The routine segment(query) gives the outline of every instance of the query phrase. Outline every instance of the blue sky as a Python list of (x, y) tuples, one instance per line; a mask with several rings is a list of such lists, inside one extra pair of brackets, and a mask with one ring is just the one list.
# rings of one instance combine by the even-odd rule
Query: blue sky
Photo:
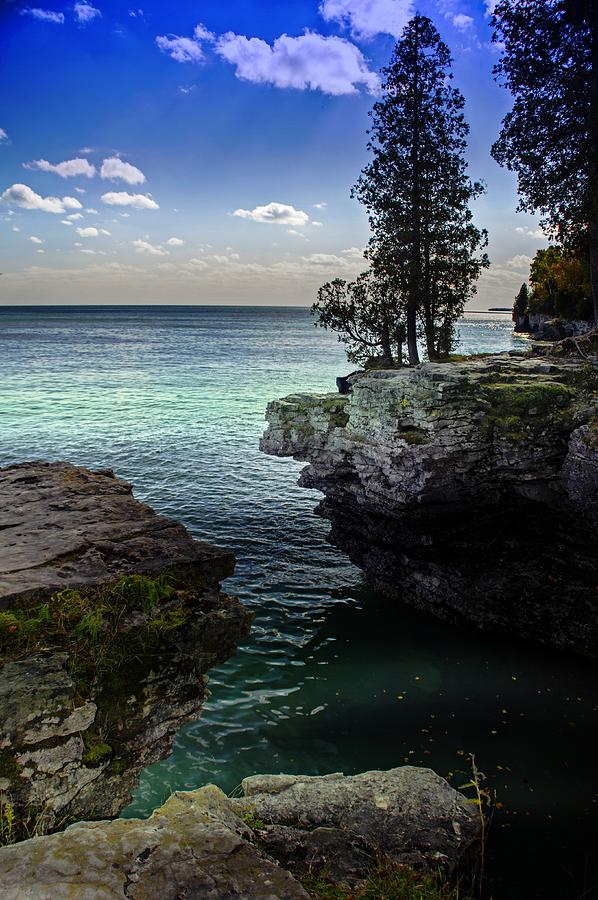
[[(134, 302), (310, 304), (319, 285), (333, 277), (352, 277), (364, 268), (361, 252), (368, 239), (367, 215), (348, 194), (367, 158), (365, 133), (381, 67), (388, 61), (395, 39), (416, 8), (410, 0), (230, 0), (226, 3), (140, 2), (140, 6), (108, 0), (26, 3), (6, 1), (0, 10), (0, 80), (4, 102), (0, 109), (0, 303), (109, 303)], [(471, 176), (486, 180), (488, 193), (476, 203), (477, 224), (489, 229), (492, 267), (482, 278), (473, 308), (508, 305), (527, 273), (529, 259), (545, 241), (531, 217), (516, 214), (515, 178), (492, 162), (489, 149), (511, 100), (493, 81), (491, 71), (498, 55), (491, 45), (487, 3), (482, 0), (422, 0), (416, 10), (431, 17), (453, 53), (455, 81), (466, 97), (466, 114), (471, 126), (469, 156)]]

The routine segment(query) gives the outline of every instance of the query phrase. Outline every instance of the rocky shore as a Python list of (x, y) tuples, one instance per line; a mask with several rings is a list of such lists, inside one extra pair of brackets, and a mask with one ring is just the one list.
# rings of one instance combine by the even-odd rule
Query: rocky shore
[(373, 370), (350, 377), (350, 394), (293, 395), (269, 404), (266, 416), (269, 425), (260, 444), (263, 452), (309, 462), (298, 483), (326, 495), (316, 511), (331, 522), (330, 540), (346, 552), (377, 588), (396, 598), (457, 622), (465, 620), (589, 655), (598, 654), (598, 411), (595, 348), (589, 343), (582, 358), (577, 352), (510, 353), (423, 364), (413, 369)]
[[(127, 804), (143, 768), (169, 755), (177, 731), (188, 721), (199, 716), (207, 691), (207, 670), (233, 655), (238, 641), (249, 632), (251, 615), (236, 599), (220, 592), (220, 581), (234, 572), (233, 554), (193, 539), (182, 525), (159, 515), (133, 497), (131, 486), (108, 471), (94, 472), (64, 463), (33, 462), (0, 469), (0, 796), (3, 829), (9, 828), (11, 839), (53, 830), (77, 819), (113, 817)], [(6, 821), (6, 808), (11, 810), (12, 825)]]
[(147, 820), (122, 820), (75, 824), (59, 834), (36, 838), (0, 850), (0, 896), (23, 900), (125, 898), (132, 900), (167, 900), (184, 897), (217, 900), (307, 900), (310, 895), (301, 883), (307, 874), (323, 871), (331, 881), (353, 886), (366, 878), (377, 858), (416, 869), (421, 873), (443, 871), (448, 874), (475, 861), (480, 849), (481, 823), (478, 809), (431, 770), (406, 766), (383, 772), (370, 772), (348, 778), (339, 773), (320, 777), (264, 775), (244, 779), (241, 798), (231, 799), (211, 784), (197, 791), (176, 793)]

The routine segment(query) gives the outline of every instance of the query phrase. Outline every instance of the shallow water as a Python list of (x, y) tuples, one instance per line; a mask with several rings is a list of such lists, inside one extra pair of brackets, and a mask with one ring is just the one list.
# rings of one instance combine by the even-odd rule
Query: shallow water
[[(109, 467), (134, 483), (137, 496), (186, 524), (196, 536), (234, 549), (238, 559), (237, 574), (224, 585), (256, 611), (254, 630), (235, 657), (210, 674), (212, 695), (201, 720), (182, 729), (171, 757), (147, 771), (126, 815), (147, 815), (173, 789), (194, 788), (211, 781), (229, 791), (254, 772), (353, 772), (410, 763), (428, 765), (461, 785), (472, 752), (502, 804), (492, 824), (489, 852), (490, 894), (497, 898), (577, 898), (598, 896), (594, 841), (597, 830), (595, 748), (598, 701), (594, 663), (467, 628), (456, 628), (384, 600), (364, 588), (359, 573), (340, 552), (326, 543), (327, 524), (312, 514), (319, 495), (295, 487), (300, 464), (264, 456), (256, 450), (267, 400), (300, 390), (334, 391), (334, 377), (352, 370), (334, 337), (315, 328), (307, 310), (255, 308), (55, 308), (0, 308), (0, 465), (32, 458), (63, 459), (93, 467)], [(525, 341), (512, 336), (509, 316), (472, 314), (461, 325), (461, 353), (525, 347)]]

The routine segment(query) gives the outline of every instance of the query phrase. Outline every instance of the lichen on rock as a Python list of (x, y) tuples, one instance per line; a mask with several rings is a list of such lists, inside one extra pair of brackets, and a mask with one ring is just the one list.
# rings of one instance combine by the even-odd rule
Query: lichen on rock
[[(496, 628), (591, 655), (598, 654), (597, 548), (598, 444), (592, 441), (598, 407), (596, 368), (590, 359), (563, 352), (553, 356), (545, 350), (540, 353), (509, 353), (429, 363), (410, 369), (368, 371), (351, 377), (349, 395), (298, 395), (270, 403), (266, 415), (268, 426), (260, 445), (264, 452), (309, 462), (298, 483), (326, 495), (316, 511), (331, 521), (331, 537), (383, 592), (457, 622), (467, 619), (484, 628)], [(335, 398), (341, 400), (345, 422), (331, 420), (326, 408)]]
[(142, 769), (168, 755), (179, 727), (199, 715), (207, 692), (208, 668), (229, 658), (249, 628), (251, 615), (236, 599), (219, 591), (219, 580), (234, 571), (234, 556), (211, 545), (194, 541), (181, 525), (159, 516), (132, 497), (130, 486), (110, 473), (95, 473), (64, 464), (32, 463), (0, 470), (0, 711), (0, 791), (15, 813), (14, 839), (51, 830), (76, 819), (115, 816), (129, 800)]

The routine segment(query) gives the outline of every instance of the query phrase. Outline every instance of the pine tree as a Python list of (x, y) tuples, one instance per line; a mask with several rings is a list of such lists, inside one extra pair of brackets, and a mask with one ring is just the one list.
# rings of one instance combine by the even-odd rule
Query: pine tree
[(523, 283), (515, 299), (514, 306), (514, 311), (518, 316), (523, 317), (528, 310), (529, 300), (529, 291), (526, 283)]
[(381, 270), (406, 309), (407, 344), (410, 365), (419, 362), (417, 340), (419, 331), (424, 333), (428, 358), (446, 355), (452, 347), (455, 323), (473, 292), (481, 269), (489, 265), (486, 254), (478, 252), (487, 244), (487, 234), (473, 225), (469, 202), (483, 192), (483, 185), (469, 181), (464, 155), (469, 128), (463, 116), (464, 98), (451, 84), (451, 54), (428, 17), (417, 15), (408, 23), (388, 65), (384, 70), (383, 97), (373, 106), (369, 146), (374, 159), (364, 168), (352, 193), (367, 207), (372, 233), (369, 252), (375, 274)]
[(493, 18), (494, 40), (504, 47), (502, 58), (495, 68), (495, 77), (514, 95), (514, 107), (503, 120), (501, 133), (492, 150), (495, 160), (517, 174), (521, 200), (518, 208), (525, 211), (539, 211), (544, 217), (542, 224), (563, 247), (583, 252), (589, 260), (595, 318), (598, 323), (598, 0), (498, 0)]

